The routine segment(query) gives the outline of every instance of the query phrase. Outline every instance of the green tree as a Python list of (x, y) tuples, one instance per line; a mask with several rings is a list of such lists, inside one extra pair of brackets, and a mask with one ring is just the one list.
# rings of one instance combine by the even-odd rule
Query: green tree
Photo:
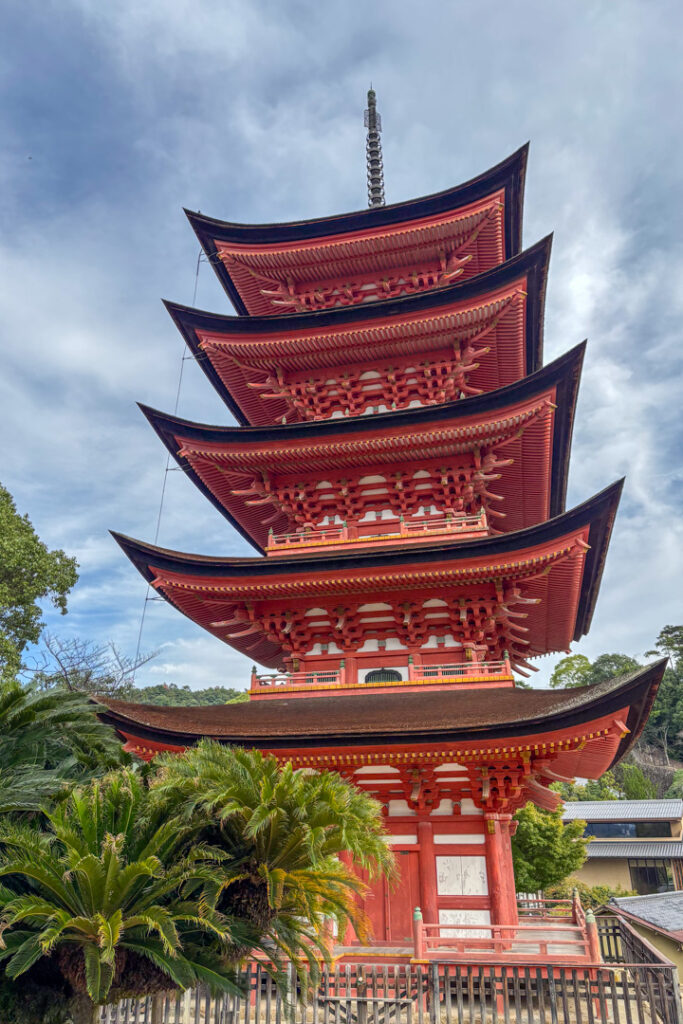
[(286, 956), (310, 956), (311, 950), (325, 945), (326, 921), (336, 919), (339, 932), (350, 918), (362, 935), (365, 927), (354, 896), (363, 888), (355, 873), (340, 862), (340, 855), (350, 854), (355, 864), (372, 872), (394, 872), (393, 856), (388, 846), (379, 804), (332, 772), (317, 773), (279, 765), (276, 759), (256, 751), (236, 751), (206, 739), (180, 756), (164, 755), (157, 759), (160, 771), (152, 786), (162, 800), (188, 817), (202, 811), (211, 823), (203, 838), (226, 849), (241, 873), (226, 889), (221, 909), (228, 907), (269, 939)]
[(560, 660), (555, 667), (551, 676), (550, 683), (551, 688), (572, 688), (582, 686), (594, 685), (607, 679), (619, 676), (637, 670), (640, 666), (639, 662), (629, 656), (621, 654), (602, 654), (592, 664), (587, 657), (577, 653)]
[(94, 1024), (98, 1017), (96, 1008), (121, 997), (187, 987), (202, 982), (217, 990), (235, 990), (234, 972), (226, 958), (228, 943), (245, 942), (244, 929), (216, 910), (215, 902), (230, 874), (225, 853), (193, 841), (202, 823), (190, 818), (182, 822), (167, 815), (153, 801), (137, 771), (125, 769), (76, 791), (47, 817), (47, 830), (4, 827), (0, 832), (4, 853), (0, 865), (0, 876), (8, 879), (0, 892), (3, 959), (8, 980), (18, 979), (49, 957), (69, 986), (74, 1024)]
[(666, 798), (679, 799), (683, 799), (683, 770), (678, 770), (674, 772), (672, 782), (665, 794)]
[(42, 628), (41, 600), (48, 600), (65, 615), (67, 608), (67, 595), (78, 579), (76, 560), (66, 555), (61, 549), (51, 550), (40, 540), (27, 516), (20, 515), (9, 492), (0, 484), (0, 679), (13, 679), (21, 668), (23, 653), (27, 645), (38, 642)]
[(195, 690), (186, 685), (182, 686), (175, 684), (159, 684), (157, 685), (132, 688), (127, 698), (138, 702), (166, 706), (215, 705), (221, 705), (233, 702), (238, 699), (248, 698), (244, 692), (233, 688), (218, 686)]
[(634, 658), (623, 654), (616, 653), (612, 654), (601, 654), (592, 664), (587, 679), (586, 685), (594, 685), (603, 681), (633, 672), (641, 668), (641, 664)]
[(594, 910), (606, 904), (614, 897), (622, 897), (636, 895), (635, 890), (626, 890), (619, 886), (615, 888), (605, 885), (590, 886), (577, 878), (570, 877), (560, 882), (549, 886), (544, 892), (545, 897), (549, 899), (571, 899), (575, 888), (578, 892), (582, 906), (586, 909), (590, 908)]
[(46, 693), (22, 686), (15, 681), (0, 685), (0, 814), (16, 811), (37, 811), (45, 800), (56, 795), (63, 786), (118, 764), (127, 759), (114, 732), (97, 718), (94, 709), (85, 696), (57, 691)]
[(645, 775), (642, 769), (636, 764), (629, 762), (621, 762), (614, 771), (624, 798), (629, 800), (652, 799), (657, 798), (657, 790), (653, 781)]
[(550, 679), (550, 688), (573, 688), (588, 685), (587, 680), (591, 670), (591, 663), (587, 657), (577, 653), (560, 660), (556, 665)]
[(552, 812), (537, 808), (534, 804), (530, 803), (516, 813), (517, 830), (512, 839), (512, 850), (517, 891), (531, 893), (543, 890), (565, 878), (580, 867), (586, 856), (585, 848), (588, 841), (583, 838), (585, 822), (579, 820), (563, 823), (561, 807)]
[(683, 626), (666, 625), (659, 633), (654, 650), (647, 652), (648, 656), (664, 656), (669, 658), (669, 664), (666, 670), (654, 705), (643, 733), (643, 739), (664, 751), (667, 756), (671, 755), (679, 759), (683, 759)]
[(570, 783), (553, 784), (551, 788), (560, 794), (564, 801), (593, 801), (616, 800), (622, 795), (614, 773), (608, 770), (598, 780), (587, 780), (584, 784)]

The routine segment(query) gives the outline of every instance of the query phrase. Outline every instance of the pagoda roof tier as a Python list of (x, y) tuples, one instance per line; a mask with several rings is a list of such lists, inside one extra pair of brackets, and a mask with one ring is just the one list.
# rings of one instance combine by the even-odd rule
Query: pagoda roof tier
[[(241, 424), (269, 424), (288, 419), (323, 418), (332, 411), (306, 405), (309, 388), (324, 395), (336, 373), (357, 388), (368, 386), (367, 373), (374, 370), (382, 382), (390, 376), (413, 378), (429, 367), (422, 390), (419, 384), (387, 391), (387, 401), (436, 403), (460, 396), (448, 391), (463, 386), (465, 394), (495, 390), (536, 371), (542, 364), (543, 315), (546, 280), (552, 240), (551, 235), (501, 266), (463, 283), (408, 297), (325, 311), (275, 317), (239, 317), (214, 314), (167, 302), (166, 306), (202, 369)], [(405, 372), (417, 366), (418, 374)]]
[(455, 188), (407, 202), (320, 219), (265, 225), (247, 225), (216, 220), (190, 211), (185, 212), (219, 278), (239, 315), (260, 315), (284, 311), (290, 296), (303, 309), (306, 298), (297, 294), (304, 290), (340, 282), (346, 286), (342, 291), (348, 295), (350, 284), (362, 286), (367, 280), (388, 279), (393, 271), (405, 271), (404, 277), (425, 276), (427, 286), (456, 276), (473, 276), (520, 252), (521, 242), (523, 190), (528, 146), (524, 146), (509, 158), (483, 174)]
[[(514, 665), (526, 664), (526, 658), (566, 649), (588, 631), (623, 481), (619, 481), (572, 511), (515, 533), (469, 541), (432, 544), (400, 550), (356, 550), (351, 554), (317, 554), (273, 559), (221, 558), (172, 552), (115, 534), (115, 539), (151, 585), (180, 611), (229, 645), (267, 667), (282, 669), (290, 656), (303, 657), (315, 644), (337, 638), (342, 651), (356, 650), (368, 636), (396, 638), (406, 649), (424, 644), (434, 636), (448, 634), (460, 645), (480, 641), (493, 659), (508, 651)], [(384, 603), (387, 613), (366, 613), (367, 601)]]
[(284, 699), (270, 703), (253, 702), (215, 706), (161, 707), (96, 696), (100, 717), (144, 757), (165, 749), (182, 750), (206, 736), (223, 743), (272, 752), (296, 764), (320, 768), (345, 768), (388, 763), (401, 767), (450, 761), (484, 766), (488, 760), (525, 760), (542, 772), (538, 759), (545, 759), (549, 778), (599, 777), (628, 753), (642, 732), (666, 666), (666, 659), (633, 672), (592, 686), (557, 691), (508, 689), (339, 696), (334, 702), (334, 711), (326, 701)]
[[(448, 477), (446, 498), (463, 501), (465, 513), (477, 511), (466, 506), (470, 494), (477, 507), (491, 507), (497, 531), (513, 532), (560, 514), (564, 508), (574, 410), (585, 346), (585, 342), (536, 373), (496, 391), (450, 403), (376, 415), (262, 427), (228, 427), (206, 426), (140, 407), (186, 475), (255, 547), (265, 551), (270, 530), (279, 535), (298, 528), (302, 501), (308, 516), (322, 518), (327, 514), (351, 517), (362, 502), (391, 505), (395, 514), (415, 515), (429, 486), (435, 495), (444, 472)], [(392, 485), (386, 500), (376, 494), (380, 476), (391, 481), (398, 472), (399, 489)], [(330, 483), (321, 500), (323, 479)]]

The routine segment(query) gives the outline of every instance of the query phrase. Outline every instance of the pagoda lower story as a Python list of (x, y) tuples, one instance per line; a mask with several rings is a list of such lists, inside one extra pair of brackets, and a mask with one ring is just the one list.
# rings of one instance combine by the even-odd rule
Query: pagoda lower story
[[(378, 953), (384, 946), (411, 956), (414, 951), (414, 912), (419, 906), (425, 925), (442, 925), (439, 934), (476, 943), (466, 960), (486, 954), (493, 926), (508, 926), (523, 960), (526, 950), (517, 907), (511, 849), (515, 811), (531, 800), (539, 807), (555, 809), (560, 797), (548, 787), (554, 782), (599, 777), (629, 751), (643, 727), (665, 667), (664, 661), (625, 677), (592, 687), (566, 691), (516, 690), (512, 687), (402, 693), (393, 691), (303, 700), (291, 698), (218, 707), (156, 707), (98, 697), (102, 718), (116, 729), (130, 752), (148, 761), (159, 751), (181, 751), (205, 735), (227, 744), (259, 749), (300, 767), (335, 771), (382, 803), (389, 841), (397, 857), (400, 878), (393, 887), (384, 878), (370, 883), (365, 903)], [(584, 933), (571, 940), (583, 945), (566, 946), (572, 928), (565, 926), (564, 953), (559, 942), (555, 962), (590, 960)], [(353, 959), (354, 935), (340, 937), (340, 951)], [(506, 956), (515, 957), (509, 941)]]
[[(257, 552), (256, 557), (216, 557), (170, 551), (116, 534), (119, 544), (157, 594), (203, 629), (253, 661), (248, 703), (208, 708), (160, 708), (100, 698), (100, 712), (133, 754), (148, 760), (160, 751), (182, 751), (205, 735), (225, 744), (256, 748), (298, 767), (335, 772), (379, 800), (400, 871), (397, 885), (371, 881), (363, 904), (373, 929), (375, 954), (388, 947), (408, 957), (543, 959), (560, 963), (594, 963), (597, 949), (578, 904), (559, 925), (552, 915), (529, 923), (519, 918), (511, 848), (515, 812), (529, 801), (549, 811), (559, 804), (552, 783), (600, 776), (628, 752), (644, 725), (664, 670), (663, 662), (595, 687), (558, 692), (519, 688), (515, 681), (534, 672), (536, 657), (569, 650), (590, 628), (623, 480), (567, 511), (565, 503), (573, 421), (585, 345), (543, 367), (543, 317), (550, 239), (521, 251), (521, 217), (526, 148), (457, 189), (385, 208), (375, 189), (371, 209), (339, 217), (277, 225), (242, 225), (189, 214), (208, 259), (238, 312), (231, 317), (167, 305), (190, 350), (239, 426), (199, 424), (144, 407), (143, 411), (184, 474)], [(358, 944), (352, 934), (337, 937), (339, 954), (352, 958)]]

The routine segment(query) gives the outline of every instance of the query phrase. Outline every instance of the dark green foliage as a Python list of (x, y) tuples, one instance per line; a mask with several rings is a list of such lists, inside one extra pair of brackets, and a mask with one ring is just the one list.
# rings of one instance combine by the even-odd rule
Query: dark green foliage
[(615, 775), (624, 798), (630, 800), (653, 799), (657, 797), (657, 790), (653, 781), (647, 777), (638, 765), (630, 762), (622, 762), (615, 768)]
[[(195, 841), (202, 822), (170, 818), (150, 796), (142, 778), (132, 769), (125, 769), (77, 790), (46, 817), (47, 826), (0, 828), (3, 853), (0, 859), (2, 947), (0, 954), (7, 980), (19, 978), (43, 961), (56, 965), (72, 991), (98, 1005), (123, 997), (206, 983), (217, 989), (235, 991), (232, 968), (223, 960), (227, 942), (244, 941), (244, 929), (216, 909), (216, 885), (224, 876), (225, 853)], [(258, 936), (250, 936), (252, 949), (258, 944)]]
[(632, 800), (656, 798), (658, 794), (654, 782), (646, 776), (641, 767), (631, 761), (625, 761), (617, 765), (612, 771), (607, 771), (599, 780), (589, 780), (582, 784), (570, 783), (554, 783), (552, 788), (561, 795), (564, 801), (596, 801), (626, 799)]
[(619, 886), (615, 889), (605, 885), (590, 886), (577, 878), (569, 877), (563, 881), (550, 886), (544, 891), (544, 896), (548, 899), (571, 899), (575, 888), (578, 892), (582, 906), (586, 909), (590, 908), (594, 910), (608, 903), (611, 898), (636, 895), (635, 890), (626, 890)]
[(518, 823), (516, 834), (512, 837), (512, 849), (517, 892), (537, 892), (563, 880), (582, 865), (586, 856), (585, 849), (587, 841), (582, 838), (586, 822), (579, 821), (562, 822), (562, 809), (551, 812), (536, 807), (530, 803), (516, 813), (515, 819)]
[(644, 740), (666, 751), (668, 756), (683, 761), (683, 626), (666, 626), (660, 631), (654, 650), (646, 653), (650, 655), (667, 656), (670, 660), (656, 700), (643, 734)]
[(17, 822), (6, 816), (0, 824), (0, 973), (0, 991), (20, 978), (14, 992), (42, 966), (55, 970), (74, 1007), (90, 1022), (95, 1007), (128, 995), (141, 995), (204, 984), (215, 990), (235, 991), (235, 966), (241, 958), (264, 952), (278, 980), (284, 979), (283, 963), (292, 958), (316, 971), (321, 958), (329, 957), (327, 923), (335, 918), (340, 928), (352, 919), (363, 935), (363, 919), (355, 901), (364, 884), (338, 857), (347, 850), (360, 865), (390, 872), (393, 865), (378, 804), (334, 774), (295, 770), (259, 753), (234, 750), (206, 741), (182, 756), (164, 758), (146, 774), (130, 767), (75, 789), (50, 812)]
[[(641, 737), (641, 742), (657, 748), (663, 752), (668, 763), (669, 758), (683, 760), (683, 626), (666, 625), (660, 632), (653, 650), (646, 652), (646, 657), (666, 657), (670, 659), (654, 705)], [(607, 679), (637, 670), (641, 665), (635, 658), (621, 654), (603, 654), (592, 663), (581, 654), (567, 657), (557, 663), (550, 679), (550, 686), (554, 688), (570, 688), (595, 684)], [(647, 779), (647, 765), (642, 763), (640, 767), (645, 769), (645, 777), (650, 786), (643, 786), (642, 779), (623, 780), (622, 787), (634, 791), (661, 793), (661, 779)], [(610, 797), (590, 797), (597, 799)]]
[(161, 684), (147, 687), (134, 687), (127, 691), (125, 699), (142, 703), (169, 706), (211, 705), (221, 705), (243, 699), (248, 699), (244, 692), (236, 689), (217, 686), (193, 691), (189, 686), (179, 686), (175, 684)]
[(0, 484), (0, 679), (11, 681), (21, 669), (22, 655), (27, 645), (38, 641), (42, 628), (41, 600), (48, 600), (64, 614), (67, 609), (67, 595), (78, 579), (77, 562), (60, 550), (50, 551), (40, 540), (27, 516), (19, 515), (10, 493)]
[(43, 802), (57, 795), (62, 788), (77, 780), (82, 780), (128, 760), (114, 732), (97, 719), (94, 707), (83, 694), (59, 691), (41, 692), (10, 681), (0, 688), (0, 814), (15, 811), (37, 811)]
[(628, 656), (620, 654), (604, 654), (600, 656), (592, 663), (584, 655), (578, 654), (565, 658), (558, 662), (551, 676), (550, 683), (551, 688), (572, 688), (582, 686), (594, 685), (605, 680), (629, 673), (639, 668), (639, 662)]
[(225, 848), (239, 869), (239, 877), (225, 889), (225, 899), (234, 911), (267, 937), (286, 957), (288, 950), (307, 957), (311, 954), (300, 935), (305, 921), (308, 942), (313, 949), (321, 942), (327, 918), (337, 919), (340, 933), (347, 918), (352, 920), (362, 935), (365, 923), (357, 909), (355, 895), (362, 887), (357, 876), (342, 864), (338, 854), (349, 852), (355, 864), (372, 872), (392, 873), (394, 865), (378, 803), (343, 780), (337, 773), (294, 770), (291, 765), (280, 766), (275, 758), (256, 751), (233, 750), (210, 740), (204, 740), (181, 755), (162, 755), (154, 762), (161, 768), (151, 787), (170, 812), (193, 816), (200, 812), (209, 823), (201, 835), (205, 841)]

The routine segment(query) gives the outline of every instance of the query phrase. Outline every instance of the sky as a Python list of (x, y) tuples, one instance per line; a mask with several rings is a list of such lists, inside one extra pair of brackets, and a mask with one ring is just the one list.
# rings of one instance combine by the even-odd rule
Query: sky
[[(146, 585), (107, 533), (111, 529), (154, 541), (167, 453), (134, 403), (173, 412), (182, 364), (178, 414), (205, 423), (231, 423), (230, 414), (185, 350), (161, 298), (229, 314), (230, 303), (208, 264), (197, 265), (198, 245), (181, 208), (243, 223), (293, 220), (341, 213), (366, 206), (363, 113), (366, 91), (372, 81), (382, 119), (387, 202), (398, 202), (454, 186), (482, 172), (530, 140), (524, 222), (524, 247), (554, 231), (546, 310), (545, 361), (589, 338), (575, 428), (567, 507), (576, 505), (624, 474), (627, 479), (590, 635), (572, 650), (590, 657), (612, 650), (642, 657), (663, 625), (683, 623), (683, 430), (680, 411), (683, 395), (681, 203), (683, 77), (678, 43), (683, 33), (683, 7), (678, 0), (451, 0), (373, 0), (111, 0), (2, 0), (0, 20), (0, 476), (45, 542), (77, 556), (81, 573), (64, 618), (46, 609), (47, 627), (60, 636), (115, 643), (131, 657), (137, 644)], [(250, 663), (159, 600), (147, 603), (141, 649), (158, 654), (138, 672), (138, 684), (247, 687)], [(224, 555), (254, 553), (181, 472), (169, 472), (157, 542), (177, 550)], [(545, 686), (556, 658), (541, 659), (535, 682)]]

